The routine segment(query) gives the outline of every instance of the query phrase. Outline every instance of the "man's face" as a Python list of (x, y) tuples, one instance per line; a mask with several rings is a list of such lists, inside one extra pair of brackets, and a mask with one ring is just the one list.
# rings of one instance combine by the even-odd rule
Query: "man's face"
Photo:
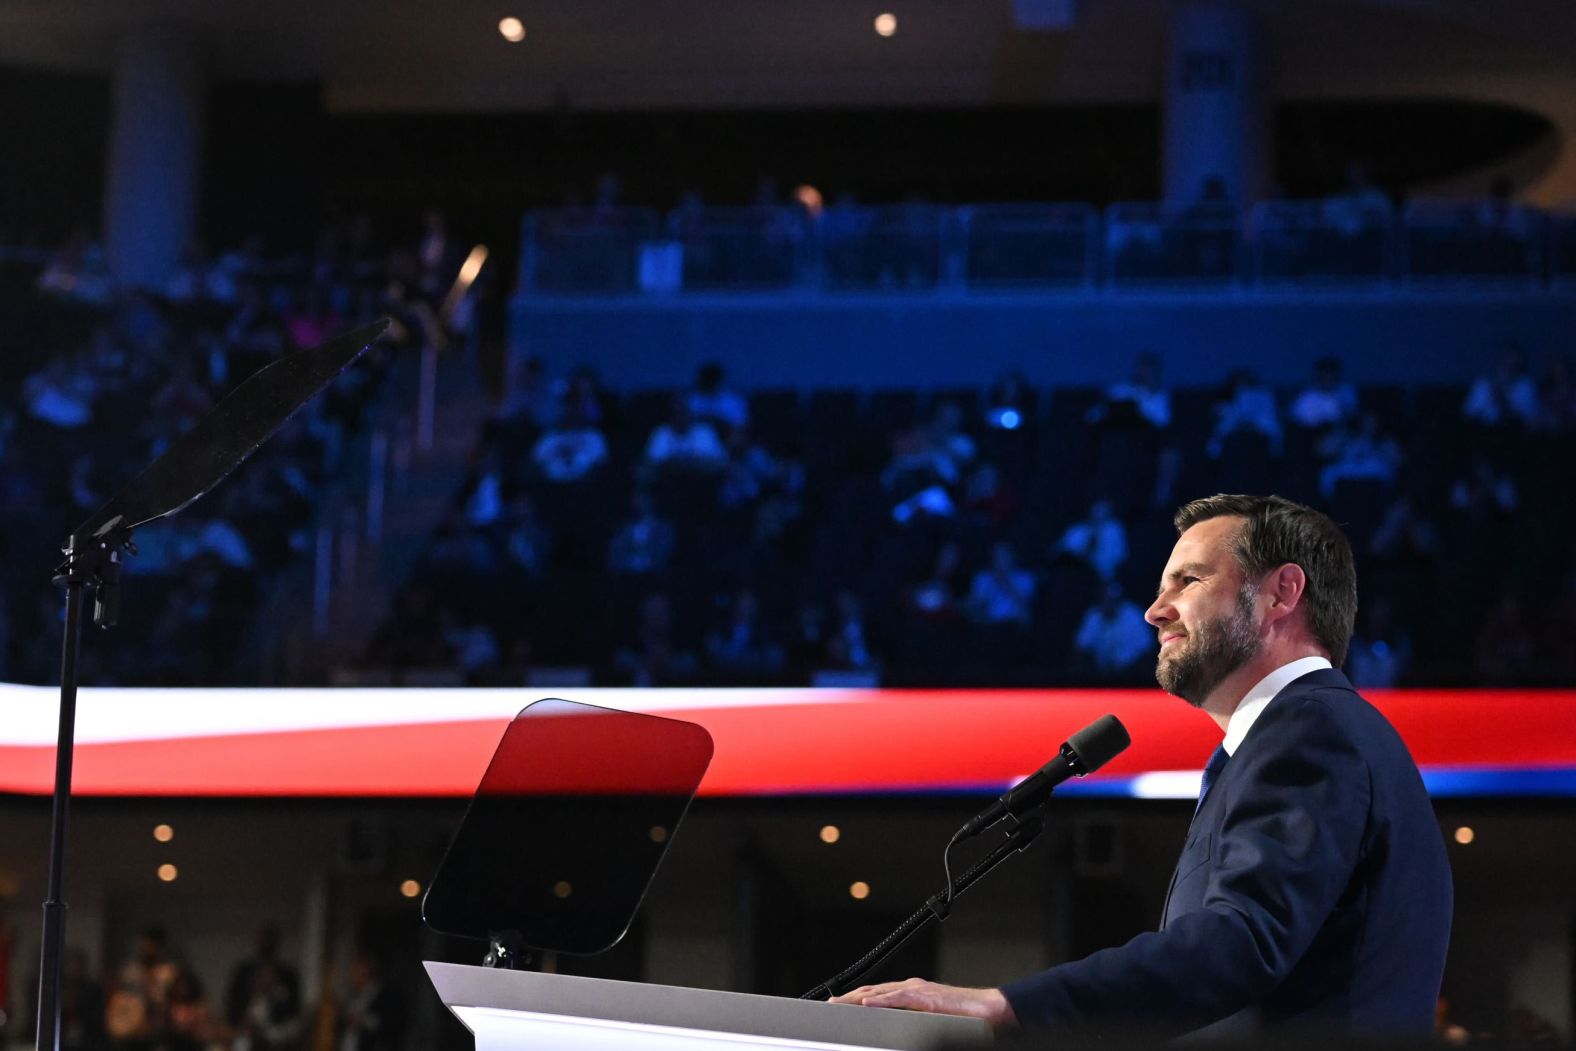
[(1159, 631), (1160, 647), (1155, 676), (1164, 690), (1198, 707), (1218, 685), (1257, 654), (1261, 646), (1254, 606), (1256, 590), (1244, 577), (1229, 544), (1242, 523), (1241, 518), (1225, 516), (1199, 522), (1181, 535), (1166, 566), (1156, 600), (1144, 616)]

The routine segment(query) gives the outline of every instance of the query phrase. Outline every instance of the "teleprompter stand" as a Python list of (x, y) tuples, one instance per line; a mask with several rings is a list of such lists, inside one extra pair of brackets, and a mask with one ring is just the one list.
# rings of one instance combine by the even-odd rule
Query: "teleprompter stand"
[(319, 346), (294, 353), (255, 372), (79, 528), (62, 545), (64, 560), (55, 571), (54, 582), (67, 590), (47, 894), (44, 911), (35, 1051), (59, 1051), (62, 971), (66, 905), (63, 894), (77, 695), (77, 667), (86, 590), (94, 591), (94, 624), (105, 629), (118, 621), (122, 556), (135, 553), (132, 530), (184, 508), (216, 485), (373, 344), (391, 323), (386, 318)]

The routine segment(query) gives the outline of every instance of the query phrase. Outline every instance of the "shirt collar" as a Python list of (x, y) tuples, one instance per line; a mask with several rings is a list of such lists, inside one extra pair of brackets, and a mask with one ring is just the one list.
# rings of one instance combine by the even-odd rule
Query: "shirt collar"
[(1234, 754), (1255, 722), (1275, 696), (1293, 681), (1316, 670), (1332, 668), (1331, 662), (1323, 656), (1309, 656), (1295, 660), (1272, 671), (1248, 691), (1229, 718), (1223, 745), (1228, 755)]

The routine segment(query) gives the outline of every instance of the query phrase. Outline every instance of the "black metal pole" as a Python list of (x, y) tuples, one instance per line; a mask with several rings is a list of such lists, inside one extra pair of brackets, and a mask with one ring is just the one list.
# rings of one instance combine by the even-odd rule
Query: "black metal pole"
[(944, 921), (950, 912), (953, 901), (1013, 854), (1024, 850), (1044, 829), (1044, 816), (1035, 815), (1014, 825), (1006, 838), (958, 879), (949, 896), (948, 891), (937, 892), (872, 950), (848, 968), (802, 995), (801, 999), (826, 1000), (856, 987), (860, 979), (890, 956), (914, 934), (933, 923)]
[(84, 580), (68, 578), (62, 662), (60, 700), (47, 897), (45, 901), (35, 1051), (58, 1051), (61, 1025), (61, 995), (66, 908), (63, 893), (66, 835), (69, 812), (77, 689), (76, 672), (81, 633)]

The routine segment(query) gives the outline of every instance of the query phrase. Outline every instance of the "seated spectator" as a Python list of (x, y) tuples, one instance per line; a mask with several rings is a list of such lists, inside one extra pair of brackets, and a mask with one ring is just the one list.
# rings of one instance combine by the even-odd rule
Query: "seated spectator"
[(958, 579), (961, 563), (961, 548), (954, 542), (946, 542), (938, 550), (934, 565), (928, 577), (913, 587), (909, 593), (909, 610), (924, 620), (941, 621), (952, 620), (957, 616), (959, 594)]
[(994, 464), (982, 462), (969, 473), (963, 483), (960, 500), (964, 512), (994, 527), (1004, 526), (1013, 520), (1018, 508), (1017, 490)]
[(408, 1014), (404, 997), (386, 982), (381, 961), (369, 951), (362, 949), (355, 953), (349, 968), (348, 994), (337, 1013), (338, 1032), (335, 1045), (343, 1051), (404, 1051)]
[(1509, 685), (1523, 682), (1535, 655), (1535, 640), (1527, 622), (1523, 601), (1509, 589), (1502, 591), (1482, 623), (1476, 642), (1476, 667), (1480, 683), (1484, 685)]
[[(240, 529), (231, 521), (224, 517), (216, 516), (208, 519), (202, 526), (197, 538), (197, 548), (191, 557), (197, 557), (203, 554), (211, 555), (227, 568), (237, 570), (248, 570), (254, 567), (255, 559), (250, 546)], [(239, 510), (239, 505), (233, 500), (226, 500), (220, 505), (223, 509), (235, 512)], [(228, 493), (238, 493), (240, 490), (230, 489)]]
[(1075, 649), (1100, 672), (1117, 673), (1133, 670), (1144, 660), (1152, 656), (1156, 643), (1154, 630), (1144, 619), (1144, 611), (1134, 602), (1125, 598), (1119, 583), (1107, 583), (1103, 599), (1085, 613), (1075, 639)]
[(23, 382), (22, 395), (28, 414), (34, 418), (62, 429), (75, 429), (91, 423), (96, 392), (90, 375), (75, 368), (68, 358), (58, 355), (51, 358), (42, 370), (31, 375)]
[(1369, 544), (1369, 552), (1377, 558), (1394, 563), (1431, 563), (1438, 558), (1440, 551), (1440, 540), (1437, 530), (1417, 514), (1412, 499), (1404, 493), (1391, 502)]
[(1353, 683), (1359, 687), (1379, 689), (1394, 688), (1399, 684), (1410, 666), (1412, 654), (1411, 642), (1396, 620), (1390, 603), (1381, 597), (1365, 604), (1362, 628), (1352, 638), (1348, 665)]
[(1362, 414), (1355, 429), (1334, 433), (1319, 447), (1331, 457), (1320, 473), (1320, 491), (1327, 498), (1332, 497), (1339, 482), (1346, 480), (1374, 480), (1386, 483), (1393, 483), (1403, 457), (1399, 444), (1392, 438), (1381, 433), (1377, 414), (1369, 411)]
[(674, 627), (672, 605), (666, 596), (652, 593), (641, 602), (633, 645), (619, 649), (615, 657), (615, 665), (628, 675), (632, 685), (641, 688), (682, 684), (691, 680), (695, 671), (695, 658), (678, 644)]
[(287, 349), (288, 339), (283, 322), (269, 301), (263, 286), (256, 282), (249, 282), (242, 287), (237, 310), (225, 332), (225, 338), (235, 354), (245, 362), (240, 369), (244, 375), (280, 356)]
[(835, 614), (828, 639), (825, 659), (827, 667), (843, 669), (866, 670), (874, 668), (876, 663), (867, 643), (868, 636), (861, 606), (858, 598), (852, 591), (845, 589), (838, 593), (835, 603)]
[(563, 386), (561, 412), (566, 417), (575, 416), (594, 428), (602, 426), (607, 417), (603, 391), (595, 371), (590, 366), (580, 365), (571, 370)]
[(998, 542), (992, 546), (990, 565), (977, 573), (973, 580), (966, 606), (971, 619), (978, 623), (990, 625), (1009, 623), (1026, 626), (1031, 618), (1037, 582), (1032, 572), (1017, 565), (1015, 553), (1007, 542)]
[(293, 1046), (300, 1034), (302, 1022), (302, 1008), (298, 978), (295, 969), (280, 959), (278, 951), (280, 936), (277, 928), (264, 928), (257, 937), (255, 954), (237, 965), (232, 971), (226, 988), (225, 1021), (237, 1035), (235, 1043), (239, 1051), (272, 1051)]
[(894, 521), (901, 525), (917, 520), (950, 518), (956, 513), (956, 506), (950, 494), (943, 485), (931, 484), (913, 492), (894, 505), (891, 513)]
[(486, 451), (465, 506), (465, 515), (468, 525), (477, 528), (485, 528), (494, 524), (502, 514), (504, 498), (504, 486), (501, 461), (498, 451), (493, 447)]
[(441, 302), (452, 284), (459, 269), (463, 250), (449, 232), (445, 218), (439, 210), (430, 208), (423, 213), (421, 235), (416, 252), (419, 268), (418, 286), (422, 296), (435, 306)]
[(445, 609), (439, 614), (439, 632), (451, 656), (449, 663), (456, 667), (471, 681), (495, 668), (500, 662), (500, 648), (495, 634), (488, 625), (478, 622), (465, 623), (450, 610)]
[(1149, 350), (1139, 355), (1128, 380), (1111, 385), (1105, 392), (1103, 401), (1090, 409), (1085, 418), (1088, 423), (1103, 423), (1144, 422), (1158, 430), (1166, 429), (1172, 420), (1168, 394), (1161, 382), (1161, 361), (1159, 355)]
[(675, 536), (673, 527), (657, 515), (651, 495), (643, 488), (636, 488), (632, 498), (633, 515), (619, 527), (611, 541), (608, 558), (609, 570), (616, 574), (634, 576), (648, 576), (660, 572), (666, 568), (673, 552)]
[(986, 393), (983, 423), (987, 429), (1002, 431), (1014, 431), (1025, 427), (1032, 420), (1034, 394), (1021, 370), (1015, 369), (1001, 374)]
[(712, 362), (702, 365), (698, 371), (694, 388), (688, 395), (688, 406), (695, 419), (709, 424), (725, 435), (733, 430), (744, 427), (748, 422), (748, 404), (743, 396), (725, 386), (725, 371), (719, 363)]
[(1568, 431), (1576, 427), (1576, 380), (1573, 376), (1570, 360), (1562, 356), (1551, 355), (1547, 358), (1538, 386), (1538, 395), (1540, 408), (1537, 425), (1540, 430), (1556, 432)]
[(517, 358), (510, 358), (511, 378), (495, 418), (501, 423), (514, 426), (518, 429), (547, 430), (557, 423), (563, 408), (565, 391), (552, 381), (541, 358), (533, 355), (516, 367)]
[(1125, 525), (1114, 515), (1110, 501), (1098, 500), (1091, 506), (1088, 518), (1067, 527), (1057, 544), (1057, 550), (1082, 560), (1092, 567), (1102, 580), (1110, 581), (1127, 558), (1128, 551)]
[(61, 1017), (59, 1051), (96, 1051), (109, 1045), (105, 1027), (105, 993), (102, 983), (95, 978), (90, 967), (87, 953), (79, 945), (67, 947), (64, 955), (60, 995)]
[(548, 568), (552, 547), (551, 532), (539, 520), (533, 503), (525, 495), (516, 495), (506, 505), (498, 524), (506, 564), (519, 570), (534, 578), (540, 578)]
[(540, 436), (532, 450), (532, 461), (543, 477), (555, 483), (572, 483), (584, 479), (608, 459), (608, 444), (599, 429), (584, 415), (579, 405), (567, 409), (557, 424)]
[(1357, 161), (1348, 165), (1344, 187), (1338, 193), (1325, 199), (1323, 207), (1325, 221), (1346, 237), (1354, 237), (1387, 224), (1392, 211), (1392, 202), (1386, 194), (1372, 183), (1366, 166)]
[(746, 426), (741, 425), (730, 431), (727, 441), (728, 459), (718, 493), (719, 501), (724, 509), (734, 510), (753, 504), (768, 492), (777, 489), (798, 489), (794, 479), (795, 472), (789, 465), (777, 462), (760, 444), (754, 442)]
[(948, 518), (957, 512), (952, 489), (960, 481), (963, 469), (975, 457), (974, 441), (962, 431), (962, 412), (954, 403), (943, 403), (929, 424), (894, 436), (893, 457), (881, 475), (881, 484), (896, 501), (892, 511), (894, 521), (905, 524), (917, 518)]
[(956, 404), (948, 402), (940, 405), (931, 421), (927, 425), (896, 435), (893, 440), (893, 458), (882, 474), (882, 483), (890, 491), (921, 488), (933, 482), (950, 487), (960, 480), (963, 468), (974, 459), (976, 448), (973, 440), (962, 430), (963, 414)]
[(769, 638), (759, 621), (759, 604), (754, 592), (743, 587), (727, 602), (725, 623), (707, 635), (706, 649), (712, 669), (736, 680), (760, 680), (775, 677), (782, 669), (784, 653), (781, 645)]
[(1538, 392), (1527, 366), (1526, 355), (1519, 346), (1512, 344), (1505, 347), (1498, 356), (1494, 372), (1488, 376), (1480, 377), (1473, 382), (1463, 406), (1462, 413), (1467, 420), (1491, 427), (1512, 424), (1530, 426), (1537, 423), (1540, 415)]
[(1312, 383), (1300, 391), (1287, 412), (1295, 424), (1309, 430), (1320, 430), (1345, 424), (1355, 417), (1358, 407), (1356, 389), (1343, 379), (1340, 359), (1333, 356), (1325, 356), (1314, 362)]
[(1508, 474), (1498, 471), (1483, 453), (1473, 453), (1466, 475), (1456, 480), (1451, 486), (1450, 503), (1452, 508), (1463, 513), (1475, 523), (1512, 515), (1516, 510), (1519, 502), (1516, 484)]
[(1230, 377), (1225, 398), (1215, 406), (1215, 426), (1206, 449), (1212, 457), (1218, 458), (1228, 437), (1237, 432), (1260, 434), (1266, 439), (1273, 454), (1279, 455), (1281, 448), (1282, 430), (1273, 390), (1261, 382), (1251, 370), (1239, 370)]
[(37, 290), (43, 294), (64, 297), (92, 304), (106, 304), (114, 295), (114, 286), (102, 248), (93, 240), (86, 230), (79, 230), (51, 258), (37, 280)]
[(461, 510), (450, 514), (438, 527), (426, 553), (425, 560), (432, 569), (443, 573), (490, 574), (497, 568), (497, 554), (483, 533), (469, 527)]
[(159, 426), (169, 435), (183, 433), (206, 415), (213, 406), (212, 396), (198, 378), (190, 359), (182, 359), (166, 381), (153, 397), (152, 408)]
[(320, 287), (307, 285), (292, 291), (282, 321), (291, 342), (296, 349), (317, 346), (331, 338), (344, 327), (343, 320), (337, 316), (330, 305), (326, 291)]
[(721, 470), (727, 461), (727, 452), (712, 425), (695, 418), (686, 397), (678, 396), (674, 401), (669, 421), (657, 426), (649, 437), (644, 456), (645, 465), (653, 470), (699, 473), (711, 473)]
[(118, 1043), (130, 1042), (152, 1046), (169, 1035), (171, 995), (181, 968), (169, 949), (167, 936), (161, 927), (148, 927), (140, 934), (135, 956), (119, 970), (105, 1008), (105, 1028), (110, 1038)]
[(164, 297), (172, 303), (182, 305), (212, 301), (233, 303), (235, 288), (222, 273), (215, 269), (201, 240), (193, 240), (185, 246), (176, 269), (166, 281), (163, 290)]

